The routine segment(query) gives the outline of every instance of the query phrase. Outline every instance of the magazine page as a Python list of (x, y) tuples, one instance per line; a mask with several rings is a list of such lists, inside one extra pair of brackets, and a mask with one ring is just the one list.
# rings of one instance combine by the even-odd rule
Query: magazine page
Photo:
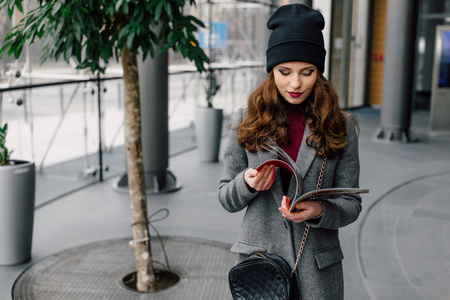
[(295, 200), (298, 196), (298, 195), (302, 193), (303, 183), (302, 178), (301, 180), (301, 175), (295, 171), (293, 167), (287, 162), (282, 160), (277, 159), (273, 159), (265, 162), (260, 165), (255, 170), (259, 171), (266, 165), (268, 165), (273, 164), (281, 168), (283, 168), (287, 170), (294, 176), (296, 184), (296, 190), (295, 188), (296, 194), (295, 192), (294, 198)]
[(303, 179), (301, 175), (299, 167), (297, 165), (287, 153), (275, 143), (272, 139), (268, 139), (265, 146), (263, 146), (264, 149), (276, 155), (277, 155), (278, 159), (270, 160), (263, 163), (256, 168), (259, 172), (264, 165), (269, 164), (274, 164), (279, 167), (283, 168), (289, 171), (294, 177), (296, 184), (295, 194), (293, 198), (295, 199), (302, 193), (303, 187)]
[(302, 195), (294, 200), (290, 202), (290, 209), (291, 213), (295, 208), (294, 207), (296, 203), (303, 201), (311, 200), (313, 198), (322, 196), (335, 195), (354, 194), (358, 194), (369, 193), (369, 189), (349, 188), (324, 188), (326, 189), (314, 190), (316, 191), (311, 191)]

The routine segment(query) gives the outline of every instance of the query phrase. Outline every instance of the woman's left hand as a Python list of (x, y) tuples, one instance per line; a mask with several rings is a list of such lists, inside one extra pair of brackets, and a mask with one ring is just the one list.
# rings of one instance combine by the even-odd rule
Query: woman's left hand
[(283, 196), (281, 203), (281, 207), (279, 207), (279, 210), (282, 214), (282, 216), (288, 219), (297, 223), (303, 222), (307, 220), (317, 218), (321, 216), (323, 212), (323, 206), (320, 202), (316, 201), (303, 201), (295, 204), (295, 208), (299, 211), (295, 212), (289, 212), (289, 206), (290, 200), (287, 196)]

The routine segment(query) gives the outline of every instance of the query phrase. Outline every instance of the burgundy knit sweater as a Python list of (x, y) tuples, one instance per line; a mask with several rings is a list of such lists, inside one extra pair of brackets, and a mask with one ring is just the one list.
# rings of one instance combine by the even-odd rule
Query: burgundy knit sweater
[[(300, 105), (294, 105), (288, 103), (286, 107), (288, 115), (289, 123), (289, 143), (279, 146), (295, 161), (296, 161), (300, 147), (303, 137), (306, 124), (305, 117), (304, 119), (302, 108)], [(281, 170), (283, 190), (286, 196), (291, 176), (288, 170), (283, 169)]]

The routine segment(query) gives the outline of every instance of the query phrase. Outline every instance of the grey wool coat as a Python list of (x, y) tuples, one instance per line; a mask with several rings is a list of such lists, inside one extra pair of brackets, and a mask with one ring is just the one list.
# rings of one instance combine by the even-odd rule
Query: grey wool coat
[[(231, 130), (224, 156), (224, 167), (219, 186), (219, 201), (228, 212), (236, 212), (246, 209), (239, 233), (237, 242), (232, 246), (231, 251), (238, 253), (238, 262), (254, 252), (265, 252), (277, 254), (285, 259), (293, 267), (303, 236), (305, 223), (295, 223), (284, 218), (278, 210), (281, 205), (283, 194), (280, 170), (276, 168), (276, 178), (270, 190), (252, 192), (247, 186), (244, 179), (244, 172), (249, 168), (255, 168), (265, 161), (276, 158), (274, 154), (264, 151), (250, 153), (239, 146), (236, 131)], [(355, 221), (361, 212), (361, 198), (357, 195), (339, 195), (320, 200), (324, 208), (323, 217), (305, 222), (311, 227), (301, 259), (296, 272), (301, 298), (306, 300), (329, 299), (343, 299), (343, 279), (342, 262), (343, 256), (338, 235), (338, 229)], [(323, 179), (322, 188), (342, 187), (359, 188), (359, 168), (358, 139), (353, 119), (348, 114), (347, 139), (348, 143), (343, 154), (327, 161)], [(323, 161), (313, 148), (306, 145), (306, 138), (311, 132), (307, 125), (296, 162), (300, 169), (304, 181), (303, 192), (315, 190)], [(295, 185), (292, 178), (287, 196), (292, 198), (295, 192)], [(241, 118), (239, 113), (232, 125), (236, 126)]]

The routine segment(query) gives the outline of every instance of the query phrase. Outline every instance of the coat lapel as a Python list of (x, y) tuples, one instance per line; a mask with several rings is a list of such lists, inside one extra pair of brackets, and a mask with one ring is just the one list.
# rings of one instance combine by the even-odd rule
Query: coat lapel
[[(303, 137), (297, 158), (296, 163), (299, 167), (301, 174), (302, 178), (304, 179), (316, 155), (315, 149), (307, 145), (306, 139), (311, 132), (310, 128), (306, 125)], [(290, 197), (294, 196), (295, 192), (296, 185), (294, 177), (292, 177), (290, 183), (288, 191), (288, 196)], [(303, 186), (301, 188), (301, 193), (303, 193)], [(303, 181), (302, 179), (302, 185)]]
[(307, 145), (306, 140), (311, 131), (308, 125), (307, 127), (306, 125), (302, 141), (297, 158), (296, 162), (300, 169), (301, 174), (304, 179), (316, 155), (316, 150), (313, 148)]

